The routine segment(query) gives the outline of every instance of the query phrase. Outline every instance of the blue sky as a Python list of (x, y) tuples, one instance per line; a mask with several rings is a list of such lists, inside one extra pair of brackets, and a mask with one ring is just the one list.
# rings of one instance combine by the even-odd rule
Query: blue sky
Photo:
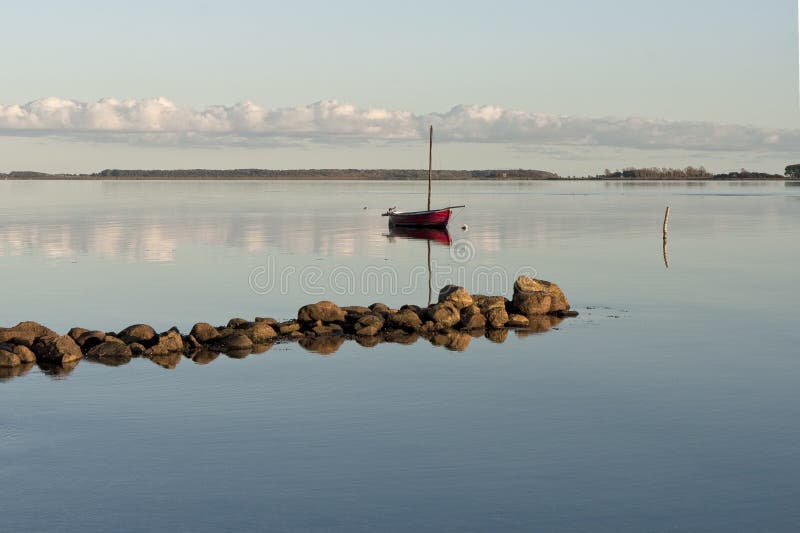
[[(619, 0), (608, 2), (579, 0), (466, 2), (184, 2), (4, 2), (0, 14), (4, 23), (0, 38), (0, 105), (19, 106), (48, 96), (90, 104), (104, 98), (134, 100), (161, 97), (188, 111), (248, 101), (266, 110), (296, 108), (331, 99), (358, 108), (410, 113), (424, 122), (430, 114), (446, 114), (456, 105), (493, 106), (505, 110), (589, 119), (639, 117), (682, 124), (678, 131), (685, 140), (685, 123), (753, 125), (759, 139), (773, 138), (778, 130), (796, 130), (798, 119), (797, 5), (793, 0), (687, 1)], [(177, 125), (182, 137), (153, 141), (152, 131), (135, 131), (133, 135), (85, 130), (87, 123), (31, 128), (31, 122), (12, 126), (0, 116), (0, 170), (23, 168), (78, 171), (110, 166), (158, 167), (163, 166), (260, 166), (291, 167), (360, 166), (418, 166), (417, 159), (403, 164), (417, 149), (412, 139), (369, 138), (374, 128), (365, 128), (354, 143), (351, 129), (343, 142), (339, 126), (314, 124), (328, 135), (294, 135), (292, 142), (275, 142), (281, 132), (269, 126), (269, 142), (249, 142), (254, 130), (247, 130), (232, 143), (215, 135), (199, 143), (185, 141), (195, 126)], [(795, 135), (775, 149), (768, 146), (699, 142), (675, 142), (650, 148), (629, 142), (636, 134), (598, 142), (588, 121), (589, 150), (571, 139), (511, 134), (499, 126), (478, 134), (475, 143), (456, 139), (461, 117), (449, 117), (452, 133), (444, 138), (442, 167), (536, 167), (572, 173), (651, 161), (655, 165), (706, 162), (728, 168), (761, 163), (774, 171), (795, 147)]]

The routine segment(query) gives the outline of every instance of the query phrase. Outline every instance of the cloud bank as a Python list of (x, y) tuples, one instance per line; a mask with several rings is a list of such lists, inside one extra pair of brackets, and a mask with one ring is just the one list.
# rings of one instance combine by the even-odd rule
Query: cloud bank
[(406, 141), (425, 138), (428, 125), (434, 125), (438, 142), (466, 142), (529, 145), (596, 146), (613, 148), (791, 152), (800, 151), (800, 130), (783, 130), (692, 121), (671, 121), (642, 118), (590, 118), (539, 113), (487, 105), (458, 105), (443, 113), (416, 114), (406, 111), (356, 107), (351, 104), (328, 100), (303, 106), (269, 109), (250, 102), (243, 102), (228, 106), (211, 106), (200, 110), (179, 106), (165, 98), (129, 99), (106, 98), (90, 103), (55, 97), (49, 97), (22, 104), (0, 104), (0, 134), (14, 136), (55, 136), (78, 140), (156, 143), (170, 141), (174, 143), (260, 145), (265, 143), (306, 141), (332, 143), (371, 141)]

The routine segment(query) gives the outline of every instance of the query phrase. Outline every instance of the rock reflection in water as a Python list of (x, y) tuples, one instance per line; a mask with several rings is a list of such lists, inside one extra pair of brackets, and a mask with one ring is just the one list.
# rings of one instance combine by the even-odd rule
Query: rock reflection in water
[(202, 365), (206, 365), (214, 361), (219, 355), (219, 353), (210, 350), (206, 348), (201, 348), (189, 356), (192, 361), (197, 364)]
[(545, 333), (560, 324), (565, 319), (555, 316), (537, 316), (533, 317), (530, 317), (530, 322), (528, 327), (515, 330), (517, 336), (521, 338), (527, 337), (531, 335), (536, 335)]
[(79, 364), (80, 360), (72, 360), (74, 361), (65, 362), (61, 364), (42, 362), (36, 362), (43, 374), (53, 377), (55, 379), (62, 379), (69, 375)]
[(0, 367), (0, 381), (4, 381), (12, 379), (18, 377), (26, 375), (35, 365), (35, 363), (25, 363), (20, 365), (11, 367)]
[(100, 364), (106, 366), (112, 367), (116, 367), (123, 366), (131, 362), (132, 357), (116, 356), (111, 356), (99, 357), (90, 355), (86, 355), (84, 358), (88, 361), (94, 363)]
[(176, 368), (180, 362), (182, 357), (181, 353), (170, 353), (166, 354), (151, 355), (147, 358), (159, 366), (166, 369), (172, 370)]
[(302, 347), (309, 351), (322, 355), (331, 355), (337, 351), (345, 341), (344, 337), (340, 336), (322, 336), (318, 337), (306, 337), (300, 340), (299, 343)]

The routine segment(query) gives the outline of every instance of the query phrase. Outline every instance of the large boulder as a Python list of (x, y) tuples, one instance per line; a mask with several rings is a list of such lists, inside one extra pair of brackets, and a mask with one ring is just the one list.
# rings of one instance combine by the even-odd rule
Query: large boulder
[(334, 303), (329, 301), (320, 301), (320, 302), (303, 306), (298, 312), (298, 321), (302, 323), (313, 323), (319, 321), (323, 323), (344, 322), (346, 319), (346, 312)]
[(238, 318), (231, 318), (228, 322), (227, 327), (233, 329), (238, 329), (249, 326), (250, 322), (246, 319), (236, 317)]
[(369, 306), (369, 309), (375, 313), (379, 314), (385, 318), (390, 313), (390, 308), (386, 304), (382, 303), (374, 303)]
[(484, 314), (490, 309), (496, 307), (501, 307), (506, 308), (508, 304), (508, 300), (504, 297), (500, 296), (473, 295), (474, 302)]
[(458, 310), (471, 306), (474, 302), (473, 298), (465, 288), (454, 285), (447, 285), (440, 290), (438, 298), (438, 303), (451, 302)]
[(38, 340), (44, 337), (57, 337), (58, 334), (46, 327), (38, 323), (29, 321), (21, 322), (12, 328), (0, 328), (0, 343), (10, 343), (16, 345), (22, 345), (30, 348)]
[(549, 309), (547, 313), (566, 311), (570, 310), (570, 305), (565, 295), (561, 289), (557, 284), (544, 280), (535, 279), (527, 276), (520, 276), (516, 281), (514, 285), (514, 292), (515, 296), (519, 294), (543, 292), (549, 296), (551, 301)]
[(410, 331), (415, 331), (420, 329), (422, 325), (422, 321), (417, 313), (408, 307), (388, 316), (388, 325), (393, 328), (398, 328)]
[(479, 307), (475, 305), (472, 305), (461, 310), (460, 315), (461, 315), (460, 326), (462, 329), (469, 330), (476, 330), (484, 328), (486, 324), (486, 320)]
[(32, 349), (37, 357), (37, 361), (47, 363), (58, 365), (77, 361), (82, 358), (82, 353), (80, 348), (70, 336), (44, 336), (36, 341)]
[(542, 315), (547, 314), (551, 311), (552, 300), (550, 295), (543, 291), (535, 292), (515, 292), (513, 298), (513, 307), (516, 312), (527, 316)]
[(370, 308), (362, 306), (347, 306), (342, 308), (346, 314), (346, 320), (349, 322), (355, 322), (363, 316), (372, 314), (372, 310)]
[(509, 316), (505, 308), (506, 307), (491, 307), (485, 315), (487, 324), (490, 328), (497, 329), (504, 328), (509, 320)]
[(84, 333), (88, 332), (89, 330), (79, 327), (73, 327), (68, 331), (67, 335), (77, 342), (79, 337)]
[(220, 337), (219, 331), (213, 326), (207, 323), (197, 323), (192, 328), (190, 333), (199, 343), (206, 344)]
[(449, 329), (453, 328), (457, 324), (458, 324), (461, 318), (459, 310), (452, 302), (445, 302), (432, 305), (427, 308), (427, 316), (434, 324), (435, 330)]
[(12, 328), (22, 331), (29, 331), (33, 333), (36, 338), (39, 338), (47, 336), (57, 336), (57, 333), (50, 329), (36, 322), (30, 321), (25, 321), (20, 323)]
[(257, 322), (264, 322), (273, 327), (278, 324), (278, 320), (275, 319), (271, 317), (255, 317), (254, 321)]
[(30, 331), (24, 331), (13, 328), (0, 328), (0, 343), (8, 343), (16, 345), (23, 345), (29, 347), (33, 346), (36, 339), (36, 337), (34, 333)]
[(368, 337), (377, 336), (381, 331), (384, 324), (384, 320), (380, 315), (374, 314), (368, 314), (359, 318), (354, 327), (356, 335), (363, 336), (370, 336)]
[(156, 336), (155, 330), (150, 326), (145, 324), (136, 324), (128, 327), (121, 331), (117, 336), (127, 344), (138, 343), (146, 346), (151, 345)]
[(225, 353), (242, 350), (252, 350), (254, 344), (248, 336), (241, 332), (231, 332), (213, 341), (210, 346), (213, 350)]
[(264, 344), (273, 341), (278, 335), (272, 327), (267, 323), (262, 321), (253, 323), (247, 328), (242, 330), (250, 339), (254, 344)]
[(105, 358), (118, 359), (130, 359), (133, 355), (129, 346), (125, 344), (117, 342), (102, 342), (89, 349), (86, 355), (87, 358), (94, 359), (101, 359)]
[(0, 368), (10, 368), (18, 366), (23, 363), (18, 356), (12, 352), (8, 351), (4, 349), (0, 349)]
[(16, 345), (11, 351), (20, 358), (20, 360), (23, 364), (32, 363), (36, 362), (36, 357), (34, 353), (28, 347), (21, 345)]
[(74, 339), (84, 352), (105, 341), (106, 333), (102, 331), (85, 331), (76, 339)]
[(282, 335), (290, 335), (293, 333), (298, 332), (301, 328), (301, 324), (295, 320), (289, 320), (278, 324), (278, 332)]
[(175, 330), (171, 330), (158, 336), (154, 344), (146, 350), (144, 355), (147, 357), (158, 356), (164, 356), (173, 353), (182, 353), (184, 348), (182, 336)]

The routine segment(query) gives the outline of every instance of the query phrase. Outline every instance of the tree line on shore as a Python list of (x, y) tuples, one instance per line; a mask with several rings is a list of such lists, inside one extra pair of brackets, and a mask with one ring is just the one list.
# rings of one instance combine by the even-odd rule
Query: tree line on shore
[[(106, 169), (98, 172), (87, 174), (53, 174), (31, 171), (15, 171), (0, 174), (0, 179), (67, 179), (84, 180), (103, 179), (107, 180), (148, 179), (241, 179), (245, 180), (262, 179), (290, 180), (295, 179), (342, 180), (427, 180), (427, 171), (415, 169), (297, 169), (285, 170), (263, 169), (155, 169), (151, 170), (137, 169)], [(786, 166), (785, 175), (749, 171), (745, 169), (734, 172), (713, 174), (702, 167), (688, 166), (684, 168), (650, 167), (635, 168), (631, 167), (613, 171), (606, 169), (603, 174), (588, 177), (588, 179), (611, 180), (765, 180), (800, 179), (800, 163)], [(437, 170), (432, 173), (435, 180), (548, 180), (569, 179), (552, 172), (529, 169), (505, 169), (501, 170)]]
[[(88, 174), (51, 174), (27, 171), (16, 171), (0, 175), (7, 178), (24, 179), (68, 178), (79, 179), (332, 179), (375, 180), (418, 180), (427, 179), (427, 171), (414, 169), (299, 169), (285, 170), (263, 169), (178, 169), (172, 170), (156, 169), (152, 170), (134, 169), (106, 169), (99, 172)], [(558, 174), (537, 170), (518, 169), (514, 170), (437, 170), (432, 173), (436, 180), (460, 180), (471, 179), (500, 180), (504, 179), (515, 180), (524, 179), (536, 180), (559, 179)]]
[(595, 177), (601, 179), (666, 180), (685, 180), (689, 179), (716, 180), (782, 180), (787, 178), (792, 179), (800, 177), (800, 165), (791, 165), (786, 168), (786, 175), (749, 171), (745, 169), (733, 172), (713, 174), (709, 172), (702, 166), (698, 167), (688, 166), (684, 168), (649, 167), (641, 168), (628, 167), (622, 170), (612, 171), (606, 168), (603, 174)]

